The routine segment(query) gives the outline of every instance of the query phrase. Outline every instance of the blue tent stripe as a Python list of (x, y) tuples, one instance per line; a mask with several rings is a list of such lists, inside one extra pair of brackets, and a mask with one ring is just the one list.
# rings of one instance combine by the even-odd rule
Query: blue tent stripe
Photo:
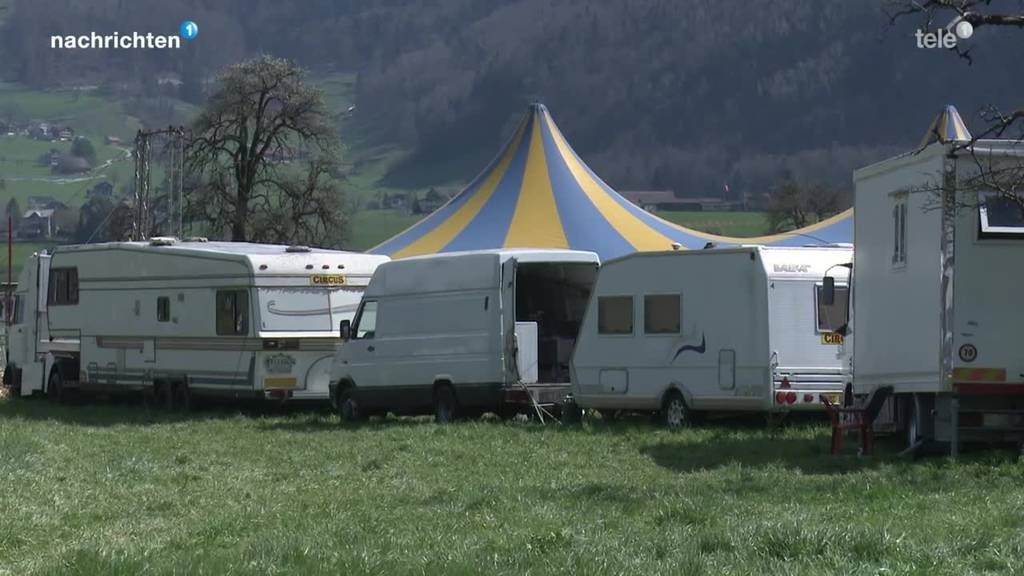
[(530, 147), (530, 137), (536, 117), (532, 114), (515, 153), (504, 174), (490, 197), (478, 213), (441, 251), (445, 252), (478, 249), (482, 246), (491, 247), (502, 247), (513, 217), (521, 189)]
[(549, 176), (554, 194), (556, 205), (569, 248), (574, 249), (597, 251), (604, 259), (627, 254), (636, 250), (603, 216), (586, 195), (581, 185), (572, 174), (564, 158), (559, 151), (547, 122), (541, 122), (542, 138)]

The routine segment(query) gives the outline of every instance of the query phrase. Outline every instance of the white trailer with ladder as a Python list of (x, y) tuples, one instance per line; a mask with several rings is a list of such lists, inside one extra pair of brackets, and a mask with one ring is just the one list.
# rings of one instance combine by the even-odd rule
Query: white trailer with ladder
[(852, 277), (851, 324), (845, 352), (852, 357), (853, 392), (861, 397), (887, 387), (894, 396), (875, 423), (880, 427), (893, 426), (905, 433), (911, 448), (932, 443), (947, 447), (955, 454), (962, 441), (1024, 441), (1024, 357), (1018, 337), (1024, 318), (1020, 287), (1024, 284), (1024, 213), (1019, 199), (977, 186), (979, 170), (1010, 173), (1018, 167), (1024, 174), (1024, 144), (1018, 141), (982, 140), (972, 142), (955, 110), (950, 107), (936, 124), (940, 140), (915, 151), (855, 171), (855, 253)]

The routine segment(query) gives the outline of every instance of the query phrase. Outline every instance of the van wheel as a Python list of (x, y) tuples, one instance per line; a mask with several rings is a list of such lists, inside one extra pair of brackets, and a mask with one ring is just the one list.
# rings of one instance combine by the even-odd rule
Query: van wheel
[(361, 408), (356, 400), (349, 391), (344, 391), (339, 399), (339, 413), (342, 421), (348, 423), (354, 423), (362, 421), (365, 417)]
[(676, 390), (671, 390), (666, 396), (663, 405), (661, 416), (665, 426), (671, 430), (678, 430), (689, 425), (690, 417), (689, 412), (682, 394)]
[(435, 422), (443, 424), (451, 423), (456, 419), (458, 410), (457, 402), (454, 391), (449, 385), (442, 385), (436, 390), (434, 398), (434, 408)]
[(51, 372), (48, 380), (46, 394), (49, 401), (54, 404), (64, 403), (65, 397), (65, 392), (62, 377), (59, 370), (55, 367)]
[(14, 368), (9, 364), (4, 368), (2, 380), (3, 387), (9, 390), (13, 390), (13, 372)]

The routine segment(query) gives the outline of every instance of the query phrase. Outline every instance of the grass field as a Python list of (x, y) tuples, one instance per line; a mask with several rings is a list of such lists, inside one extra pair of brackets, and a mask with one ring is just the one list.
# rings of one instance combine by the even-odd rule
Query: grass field
[(592, 423), (576, 428), (487, 420), (442, 427), (424, 419), (388, 419), (353, 428), (340, 427), (335, 416), (317, 413), (204, 411), (187, 417), (152, 413), (138, 405), (53, 407), (39, 400), (6, 400), (0, 408), (0, 574), (550, 574), (1009, 574), (1024, 571), (1024, 465), (1005, 452), (976, 455), (955, 462), (938, 458), (906, 462), (887, 455), (864, 459), (827, 456), (827, 430), (821, 423), (795, 425), (773, 434), (754, 424), (696, 428), (674, 434), (643, 423)]
[(729, 236), (750, 237), (768, 234), (768, 222), (765, 213), (761, 212), (682, 212), (660, 211), (655, 213), (659, 217), (680, 225), (715, 234)]
[(350, 236), (345, 248), (360, 251), (371, 248), (412, 225), (424, 216), (414, 215), (401, 211), (379, 210), (361, 210), (354, 215), (350, 224)]

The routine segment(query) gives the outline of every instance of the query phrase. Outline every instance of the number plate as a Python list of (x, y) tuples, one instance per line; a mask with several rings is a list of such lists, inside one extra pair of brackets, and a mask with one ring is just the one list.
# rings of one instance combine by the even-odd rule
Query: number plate
[(841, 393), (837, 392), (824, 393), (824, 396), (833, 404), (839, 404), (841, 401)]

